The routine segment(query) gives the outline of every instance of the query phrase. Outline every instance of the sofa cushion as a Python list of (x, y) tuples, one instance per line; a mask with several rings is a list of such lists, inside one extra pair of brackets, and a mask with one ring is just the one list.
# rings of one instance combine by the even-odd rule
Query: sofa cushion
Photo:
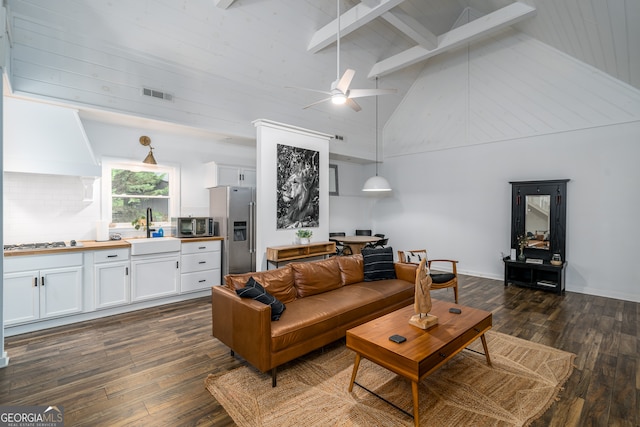
[(337, 257), (333, 257), (326, 260), (311, 262), (298, 262), (289, 264), (293, 271), (294, 285), (297, 291), (298, 298), (314, 295), (339, 288), (342, 284), (340, 269), (335, 258)]
[(230, 274), (225, 277), (227, 286), (234, 290), (243, 288), (252, 276), (257, 281), (272, 295), (285, 304), (287, 304), (295, 300), (297, 296), (296, 289), (294, 285), (293, 275), (289, 265), (278, 269), (240, 274)]
[(363, 249), (362, 253), (364, 265), (364, 281), (371, 281), (387, 279), (395, 279), (396, 277), (393, 258), (393, 252), (391, 247), (375, 249)]
[(236, 289), (236, 293), (242, 298), (250, 298), (271, 306), (271, 320), (279, 320), (282, 314), (286, 308), (284, 304), (272, 295), (267, 292), (253, 277), (250, 277), (245, 287), (240, 289)]
[(336, 257), (340, 270), (343, 285), (348, 285), (364, 281), (364, 273), (363, 258), (361, 254), (358, 254), (350, 256), (342, 256)]
[(318, 294), (305, 298), (300, 298), (288, 305), (287, 311), (280, 322), (271, 323), (272, 344), (271, 351), (276, 352), (311, 340), (315, 337), (334, 332), (343, 335), (347, 329), (379, 316), (381, 312), (386, 312), (391, 306), (398, 305), (403, 306), (411, 303), (414, 293), (414, 284), (401, 280), (394, 279), (371, 282), (362, 282), (339, 288), (330, 292)]

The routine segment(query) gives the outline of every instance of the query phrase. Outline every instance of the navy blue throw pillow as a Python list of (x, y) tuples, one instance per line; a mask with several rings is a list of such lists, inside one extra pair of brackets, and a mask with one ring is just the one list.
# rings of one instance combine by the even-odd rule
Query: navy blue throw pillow
[(362, 253), (364, 264), (364, 282), (388, 279), (395, 279), (396, 276), (393, 259), (393, 251), (391, 247), (385, 247), (387, 248), (373, 249), (363, 249)]
[(271, 320), (277, 321), (286, 308), (284, 304), (272, 295), (267, 292), (262, 285), (261, 285), (251, 276), (244, 288), (236, 290), (237, 295), (243, 298), (250, 298), (271, 306)]

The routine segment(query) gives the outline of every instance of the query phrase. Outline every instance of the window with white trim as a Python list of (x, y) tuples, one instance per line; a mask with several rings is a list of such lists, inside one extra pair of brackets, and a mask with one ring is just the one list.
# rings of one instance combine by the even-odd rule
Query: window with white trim
[(152, 223), (156, 226), (169, 226), (179, 204), (177, 194), (179, 186), (179, 169), (175, 167), (154, 165), (147, 165), (124, 161), (113, 161), (105, 160), (103, 164), (103, 186), (104, 202), (103, 217), (108, 219), (116, 228), (130, 228), (138, 224), (141, 230), (145, 228), (147, 208), (151, 208), (153, 213)]

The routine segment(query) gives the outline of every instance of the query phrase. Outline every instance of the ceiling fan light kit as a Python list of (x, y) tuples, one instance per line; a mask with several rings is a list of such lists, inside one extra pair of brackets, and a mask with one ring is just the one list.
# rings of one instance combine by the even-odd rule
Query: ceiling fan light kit
[(356, 112), (361, 111), (361, 106), (353, 99), (356, 98), (398, 93), (396, 89), (359, 89), (350, 89), (350, 85), (355, 74), (355, 70), (351, 69), (346, 69), (342, 76), (340, 76), (340, 29), (341, 25), (340, 20), (340, 0), (336, 0), (337, 6), (337, 21), (336, 44), (337, 53), (336, 70), (336, 80), (332, 83), (329, 91), (325, 91), (307, 88), (298, 88), (300, 89), (315, 92), (323, 93), (330, 96), (321, 100), (312, 103), (302, 108), (306, 109), (326, 101), (330, 101), (336, 105), (346, 104)]

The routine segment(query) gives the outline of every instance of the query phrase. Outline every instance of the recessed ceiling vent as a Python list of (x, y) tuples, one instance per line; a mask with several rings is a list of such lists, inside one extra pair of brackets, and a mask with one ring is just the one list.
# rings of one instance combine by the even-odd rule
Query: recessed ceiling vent
[(162, 99), (169, 101), (172, 101), (173, 97), (173, 95), (171, 94), (156, 90), (148, 88), (143, 88), (143, 95), (148, 96), (155, 98)]

